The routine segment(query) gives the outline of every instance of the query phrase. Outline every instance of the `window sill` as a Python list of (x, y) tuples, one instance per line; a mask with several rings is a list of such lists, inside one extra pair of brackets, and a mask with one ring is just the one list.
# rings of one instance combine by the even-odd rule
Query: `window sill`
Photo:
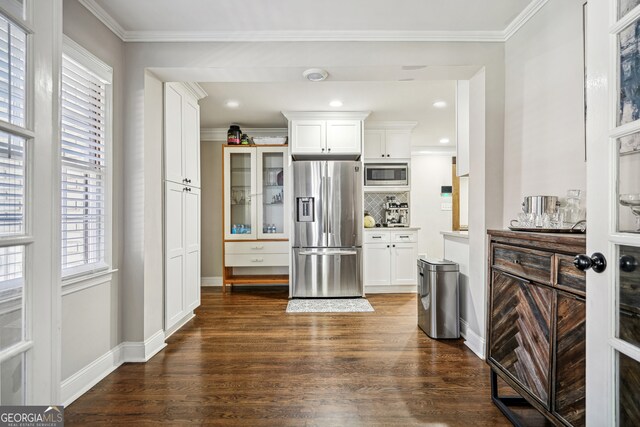
[(98, 271), (94, 271), (83, 274), (78, 274), (67, 278), (63, 278), (62, 283), (62, 294), (63, 296), (86, 289), (111, 281), (114, 273), (118, 272), (118, 270), (106, 267), (105, 269)]

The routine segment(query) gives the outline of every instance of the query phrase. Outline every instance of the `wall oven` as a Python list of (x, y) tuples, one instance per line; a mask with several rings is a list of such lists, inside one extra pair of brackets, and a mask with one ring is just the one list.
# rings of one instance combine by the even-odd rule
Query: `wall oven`
[(373, 163), (364, 165), (365, 172), (364, 177), (365, 180), (364, 185), (377, 187), (381, 186), (390, 187), (400, 187), (409, 185), (409, 168), (408, 163), (396, 163), (374, 164)]

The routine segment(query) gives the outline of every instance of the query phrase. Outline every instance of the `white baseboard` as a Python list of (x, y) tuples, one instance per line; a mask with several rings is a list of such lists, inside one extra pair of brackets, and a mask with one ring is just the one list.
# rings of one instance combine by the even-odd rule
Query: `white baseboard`
[(201, 280), (201, 286), (203, 287), (216, 286), (222, 286), (222, 277), (220, 276), (214, 276), (212, 277), (202, 277)]
[(61, 396), (62, 404), (66, 407), (119, 367), (123, 362), (123, 352), (122, 344), (120, 344), (74, 374), (62, 382), (61, 387)]
[(416, 285), (384, 285), (380, 286), (372, 285), (365, 285), (365, 294), (374, 294), (397, 293), (416, 293), (417, 289)]
[(484, 360), (485, 358), (485, 339), (476, 333), (470, 328), (468, 323), (464, 320), (460, 318), (460, 330), (461, 336), (465, 338), (465, 345), (469, 348), (480, 358)]
[(173, 326), (164, 332), (164, 339), (168, 338), (174, 333), (181, 328), (188, 322), (195, 317), (195, 316), (194, 312), (190, 312), (190, 313), (179, 321)]
[(121, 344), (123, 348), (123, 358), (125, 362), (135, 362), (142, 363), (147, 361), (165, 347), (166, 347), (164, 330), (160, 330), (143, 342), (125, 342)]

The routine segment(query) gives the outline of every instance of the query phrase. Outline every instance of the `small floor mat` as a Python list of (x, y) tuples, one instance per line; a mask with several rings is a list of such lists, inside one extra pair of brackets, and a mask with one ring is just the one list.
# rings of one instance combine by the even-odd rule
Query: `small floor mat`
[(374, 312), (373, 308), (367, 299), (361, 298), (356, 298), (352, 299), (293, 299), (288, 302), (286, 313), (304, 313), (327, 312), (340, 312), (344, 313), (351, 312)]

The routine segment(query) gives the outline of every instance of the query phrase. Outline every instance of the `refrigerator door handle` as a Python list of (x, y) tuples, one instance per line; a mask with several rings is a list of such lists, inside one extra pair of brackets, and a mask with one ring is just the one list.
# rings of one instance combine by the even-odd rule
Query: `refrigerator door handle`
[(327, 192), (326, 203), (327, 201), (327, 230), (328, 234), (332, 234), (331, 222), (329, 219), (331, 215), (331, 219), (334, 215), (333, 208), (333, 181), (331, 176), (327, 176), (326, 180)]
[(306, 256), (313, 255), (346, 255), (357, 255), (357, 251), (351, 251), (337, 250), (335, 251), (301, 251), (300, 250), (299, 255), (308, 255)]

